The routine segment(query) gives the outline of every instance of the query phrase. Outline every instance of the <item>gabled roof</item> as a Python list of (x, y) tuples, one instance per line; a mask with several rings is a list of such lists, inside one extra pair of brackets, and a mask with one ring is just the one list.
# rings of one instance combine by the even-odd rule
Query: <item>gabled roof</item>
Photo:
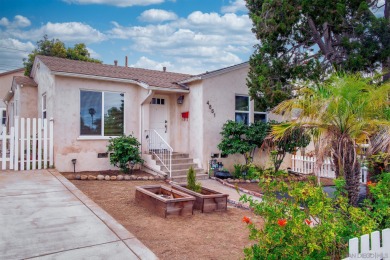
[(75, 77), (80, 76), (93, 76), (110, 79), (127, 80), (137, 82), (148, 86), (169, 89), (184, 89), (177, 82), (190, 78), (192, 75), (184, 74), (152, 70), (138, 68), (108, 65), (82, 61), (72, 60), (61, 58), (37, 55), (36, 58), (40, 60), (44, 64), (56, 75), (73, 76)]
[(20, 69), (16, 69), (14, 70), (8, 71), (1, 73), (0, 72), (0, 77), (3, 76), (10, 74), (24, 71), (24, 68), (18, 68)]
[(36, 82), (31, 78), (26, 76), (14, 76), (13, 79), (10, 90), (8, 91), (3, 99), (5, 101), (10, 101), (10, 100), (14, 95), (15, 89), (18, 87), (15, 85), (19, 85), (21, 87), (27, 86), (31, 86), (35, 87), (38, 86)]
[(227, 67), (209, 72), (208, 72), (194, 76), (191, 77), (183, 80), (177, 83), (183, 84), (205, 79), (220, 75), (226, 73), (243, 68), (248, 67), (249, 67), (249, 61), (242, 63)]
[(13, 82), (14, 82), (19, 85), (26, 85), (33, 86), (37, 86), (37, 84), (32, 78), (25, 76), (14, 76), (13, 78)]

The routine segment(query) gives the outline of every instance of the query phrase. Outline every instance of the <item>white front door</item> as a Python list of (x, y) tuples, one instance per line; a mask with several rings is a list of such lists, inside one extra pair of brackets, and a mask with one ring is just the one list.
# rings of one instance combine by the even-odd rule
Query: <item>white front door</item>
[(156, 130), (161, 137), (168, 143), (169, 143), (169, 135), (168, 108), (168, 100), (166, 96), (155, 96), (152, 100), (150, 104), (150, 129), (152, 130)]

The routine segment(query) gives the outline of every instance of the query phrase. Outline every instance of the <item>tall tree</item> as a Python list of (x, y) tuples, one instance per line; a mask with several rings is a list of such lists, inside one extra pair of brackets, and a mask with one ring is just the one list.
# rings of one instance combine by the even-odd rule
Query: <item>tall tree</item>
[[(264, 110), (275, 106), (283, 100), (292, 97), (295, 83), (300, 83), (302, 79), (306, 80), (317, 81), (321, 80), (333, 71), (373, 72), (383, 64), (385, 68), (390, 54), (390, 28), (388, 15), (389, 11), (389, 0), (385, 0), (384, 6), (380, 6), (380, 0), (259, 0), (246, 0), (250, 16), (253, 22), (253, 31), (260, 42), (250, 60), (250, 69), (247, 82), (252, 97), (258, 100)], [(376, 16), (373, 12), (384, 9), (385, 15), (380, 17)]]
[(86, 47), (84, 43), (75, 44), (73, 48), (66, 48), (64, 43), (58, 39), (49, 40), (47, 35), (44, 35), (43, 39), (37, 42), (37, 46), (23, 61), (25, 69), (25, 75), (29, 76), (31, 72), (35, 57), (38, 55), (51, 56), (70, 59), (75, 60), (79, 60), (98, 63), (101, 63), (101, 61), (90, 57), (90, 54)]
[(380, 85), (372, 85), (377, 80), (368, 78), (364, 79), (360, 76), (350, 75), (340, 76), (334, 76), (328, 82), (313, 86), (309, 86), (301, 89), (300, 97), (282, 102), (274, 109), (276, 113), (285, 113), (290, 114), (294, 111), (301, 110), (298, 118), (290, 122), (273, 126), (272, 133), (276, 139), (280, 139), (291, 134), (296, 128), (309, 134), (317, 133), (323, 137), (319, 147), (320, 153), (317, 158), (331, 155), (335, 169), (336, 177), (344, 177), (346, 181), (346, 187), (351, 205), (356, 205), (358, 201), (360, 173), (360, 165), (358, 156), (360, 143), (368, 142), (374, 144), (376, 140), (381, 140), (380, 144), (371, 148), (377, 151), (388, 149), (390, 142), (390, 114), (388, 98), (390, 94), (390, 82)]

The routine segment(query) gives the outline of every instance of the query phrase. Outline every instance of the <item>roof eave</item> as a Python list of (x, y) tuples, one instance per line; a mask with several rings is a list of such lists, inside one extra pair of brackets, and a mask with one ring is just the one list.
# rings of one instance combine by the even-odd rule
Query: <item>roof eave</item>
[(118, 78), (107, 77), (94, 75), (90, 75), (74, 73), (62, 72), (56, 71), (52, 71), (52, 74), (57, 76), (72, 77), (88, 79), (92, 79), (99, 80), (115, 82), (128, 83), (137, 85), (142, 87), (148, 90), (159, 90), (169, 92), (173, 92), (186, 93), (190, 92), (188, 90), (169, 88), (160, 87), (156, 86), (151, 86), (144, 82), (135, 80)]

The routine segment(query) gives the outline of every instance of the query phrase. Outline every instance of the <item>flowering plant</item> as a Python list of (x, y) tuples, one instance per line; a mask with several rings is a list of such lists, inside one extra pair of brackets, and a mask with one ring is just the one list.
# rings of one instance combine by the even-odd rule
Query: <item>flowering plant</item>
[[(248, 225), (250, 232), (250, 239), (255, 240), (253, 245), (244, 249), (246, 259), (339, 259), (346, 256), (349, 239), (374, 231), (378, 228), (378, 222), (367, 212), (367, 208), (361, 208), (350, 206), (344, 190), (345, 180), (336, 181), (338, 190), (334, 198), (330, 198), (323, 190), (322, 186), (317, 186), (314, 179), (307, 182), (285, 183), (280, 181), (265, 180), (260, 185), (264, 193), (261, 202), (256, 201), (245, 195), (241, 197), (242, 201), (249, 202), (255, 213), (263, 217), (265, 226)], [(372, 188), (378, 188), (379, 184)]]

